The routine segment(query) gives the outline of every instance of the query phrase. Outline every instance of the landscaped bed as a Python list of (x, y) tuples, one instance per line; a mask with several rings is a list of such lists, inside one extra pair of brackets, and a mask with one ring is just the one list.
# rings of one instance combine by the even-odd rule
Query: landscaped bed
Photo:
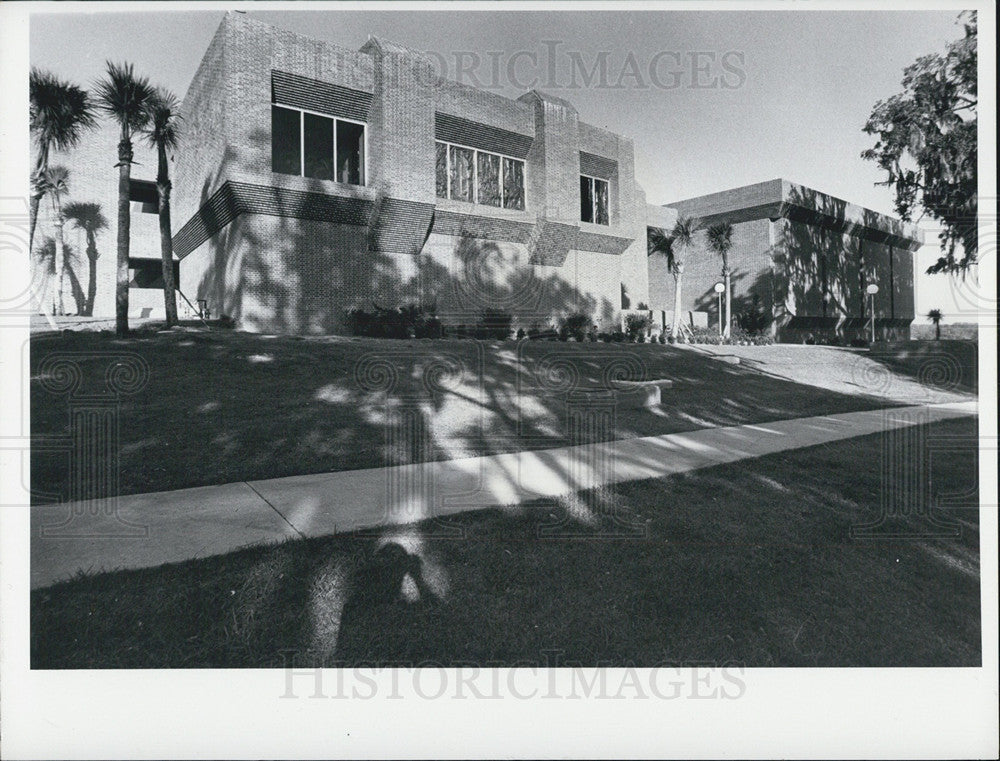
[[(976, 452), (931, 462), (929, 499), (965, 493), (948, 515), (962, 529), (959, 538), (851, 538), (851, 528), (878, 518), (882, 495), (881, 438), (878, 434), (581, 495), (569, 500), (463, 514), (445, 526), (429, 522), (367, 535), (355, 534), (289, 542), (171, 566), (85, 577), (31, 593), (32, 668), (269, 667), (286, 665), (439, 664), (637, 665), (689, 663), (758, 666), (975, 666), (981, 664)], [(977, 419), (966, 418), (915, 428), (926, 441), (977, 440)], [(936, 528), (912, 513), (904, 522), (885, 525), (885, 530), (924, 532)], [(611, 539), (623, 526), (606, 517), (612, 511), (640, 533)]]
[[(540, 341), (408, 340), (273, 337), (219, 330), (139, 333), (123, 341), (109, 334), (82, 332), (33, 337), (31, 345), (31, 423), (33, 436), (59, 438), (70, 433), (70, 411), (94, 402), (82, 397), (109, 392), (108, 371), (124, 361), (114, 383), (125, 392), (118, 396), (120, 494), (126, 494), (435, 459), (552, 447), (596, 439), (625, 438), (891, 406), (971, 398), (963, 389), (922, 384), (916, 368), (889, 367), (863, 352), (827, 347), (783, 346), (709, 347)], [(566, 396), (571, 389), (609, 389), (614, 379), (670, 378), (673, 383), (659, 409), (613, 409), (595, 425), (580, 425), (580, 415), (594, 409), (593, 402)], [(69, 499), (70, 468), (65, 452), (37, 450), (32, 454), (32, 486), (35, 502)], [(79, 370), (79, 381), (71, 398), (60, 372), (67, 364)], [(409, 427), (402, 445), (393, 442), (391, 431), (403, 419)], [(721, 360), (718, 354), (741, 355), (740, 365)]]

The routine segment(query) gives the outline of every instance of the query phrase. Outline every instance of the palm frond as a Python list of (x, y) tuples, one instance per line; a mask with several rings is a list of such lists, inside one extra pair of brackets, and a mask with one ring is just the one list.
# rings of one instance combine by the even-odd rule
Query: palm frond
[(40, 179), (40, 185), (46, 192), (50, 192), (60, 195), (67, 194), (69, 187), (69, 170), (64, 166), (60, 165), (57, 165), (46, 168), (41, 174)]
[(31, 133), (40, 149), (46, 154), (51, 149), (66, 150), (76, 146), (84, 129), (91, 127), (96, 123), (93, 103), (87, 91), (71, 83), (60, 79), (50, 72), (32, 68), (29, 77), (29, 125)]
[(162, 146), (167, 149), (173, 149), (177, 148), (180, 131), (180, 102), (173, 93), (163, 88), (156, 88), (148, 103), (149, 121), (144, 133), (149, 144), (154, 147)]
[(108, 227), (108, 220), (103, 216), (101, 205), (95, 202), (73, 202), (68, 204), (62, 209), (66, 219), (74, 223), (74, 226), (89, 232), (95, 232)]
[(647, 255), (650, 256), (657, 254), (672, 257), (672, 240), (667, 232), (661, 228), (655, 227), (647, 227)]
[(706, 232), (706, 236), (709, 248), (714, 252), (724, 257), (728, 254), (732, 247), (733, 225), (728, 222), (720, 222), (709, 227)]
[(690, 217), (683, 216), (679, 216), (671, 232), (671, 237), (675, 245), (683, 249), (689, 247), (693, 242), (695, 235), (700, 229), (700, 224), (698, 220)]
[(106, 64), (106, 77), (95, 84), (95, 89), (98, 107), (120, 125), (125, 133), (130, 134), (145, 127), (150, 119), (149, 106), (154, 90), (147, 78), (136, 76), (132, 63), (115, 64), (109, 61)]

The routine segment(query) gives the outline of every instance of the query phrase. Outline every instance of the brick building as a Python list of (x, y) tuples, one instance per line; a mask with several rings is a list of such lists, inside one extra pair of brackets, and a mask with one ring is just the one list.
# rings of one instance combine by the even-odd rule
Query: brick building
[[(846, 339), (865, 336), (871, 311), (866, 289), (871, 283), (880, 287), (874, 298), (876, 335), (907, 339), (914, 314), (914, 253), (922, 244), (922, 235), (916, 227), (785, 180), (779, 179), (669, 204), (677, 214), (697, 219), (701, 228), (690, 251), (684, 255), (682, 309), (707, 313), (709, 325), (718, 325), (718, 299), (712, 287), (721, 280), (721, 257), (707, 248), (705, 229), (719, 221), (733, 224), (733, 246), (729, 256), (734, 313), (761, 310), (777, 340), (793, 342), (837, 336)], [(649, 270), (651, 307), (670, 311), (673, 307), (673, 282), (663, 257), (651, 256)]]
[[(182, 314), (201, 301), (214, 316), (227, 315), (244, 329), (275, 332), (343, 332), (345, 312), (352, 307), (434, 305), (446, 323), (475, 323), (487, 309), (512, 313), (522, 327), (545, 326), (561, 315), (583, 311), (604, 328), (618, 325), (624, 311), (650, 307), (659, 322), (668, 323), (673, 305), (672, 280), (661, 257), (646, 257), (647, 226), (670, 229), (679, 214), (700, 217), (705, 225), (724, 219), (734, 222), (734, 314), (757, 302), (780, 339), (799, 340), (810, 333), (858, 331), (867, 313), (861, 294), (869, 281), (881, 284), (875, 307), (880, 331), (906, 331), (913, 316), (912, 256), (920, 237), (912, 227), (780, 179), (665, 206), (649, 206), (635, 179), (632, 140), (582, 122), (571, 103), (534, 90), (514, 99), (441, 78), (432, 59), (419, 52), (373, 37), (355, 51), (283, 31), (237, 12), (224, 16), (184, 97), (182, 142), (172, 161), (174, 250), (178, 263)], [(54, 157), (71, 168), (70, 201), (96, 202), (107, 224), (90, 231), (80, 222), (68, 221), (65, 236), (76, 257), (66, 287), (67, 312), (114, 315), (117, 130), (105, 123), (68, 156)], [(154, 152), (137, 139), (133, 183), (131, 316), (163, 315), (163, 300), (156, 281), (159, 264)], [(702, 325), (716, 320), (713, 291), (721, 264), (700, 239), (686, 258), (683, 318)], [(36, 250), (55, 232), (48, 199), (39, 220)]]
[(474, 322), (488, 308), (514, 313), (522, 324), (545, 323), (555, 315), (581, 310), (608, 324), (618, 319), (623, 292), (647, 300), (645, 199), (634, 180), (632, 141), (582, 122), (571, 103), (534, 91), (512, 99), (440, 78), (427, 56), (373, 37), (358, 52), (309, 39), (232, 12), (221, 24), (183, 101), (186, 137), (175, 166), (175, 252), (181, 259), (181, 290), (251, 330), (325, 332), (342, 330), (344, 311), (353, 306), (434, 304), (447, 322)]

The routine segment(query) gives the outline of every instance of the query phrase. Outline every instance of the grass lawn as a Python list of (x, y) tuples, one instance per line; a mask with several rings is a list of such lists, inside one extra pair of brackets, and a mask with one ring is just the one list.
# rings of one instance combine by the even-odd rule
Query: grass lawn
[[(593, 439), (625, 438), (907, 404), (968, 398), (960, 389), (941, 389), (919, 383), (916, 368), (886, 367), (856, 350), (799, 346), (699, 348), (652, 345), (584, 344), (551, 342), (397, 341), (367, 339), (270, 337), (230, 331), (141, 333), (122, 341), (107, 333), (73, 332), (32, 337), (30, 346), (32, 435), (55, 438), (69, 434), (70, 400), (43, 385), (43, 365), (61, 356), (73, 361), (81, 373), (77, 395), (106, 393), (106, 371), (116, 356), (135, 355), (148, 367), (148, 382), (134, 393), (119, 397), (119, 494), (131, 494), (239, 481), (550, 447), (585, 441), (568, 437), (567, 388), (604, 388), (609, 373), (641, 378), (671, 378), (674, 382), (660, 410), (618, 410), (612, 424), (586, 432)], [(34, 504), (70, 499), (71, 474), (66, 453), (36, 451), (30, 460)], [(387, 432), (399, 404), (407, 404), (425, 438), (395, 445)], [(718, 354), (742, 353), (742, 365), (727, 364)]]
[[(31, 655), (33, 668), (266, 667), (294, 664), (543, 663), (556, 651), (562, 664), (617, 665), (690, 661), (769, 666), (976, 666), (981, 662), (978, 507), (953, 508), (961, 538), (851, 539), (850, 528), (877, 516), (882, 486), (879, 471), (881, 436), (874, 435), (619, 487), (566, 500), (464, 514), (451, 520), (464, 529), (464, 538), (445, 538), (434, 522), (394, 529), (382, 535), (350, 534), (247, 549), (228, 555), (156, 568), (83, 577), (31, 593)], [(974, 458), (931, 462), (932, 496), (965, 492), (979, 483)], [(586, 505), (610, 505), (647, 530), (641, 538), (608, 538), (608, 520), (587, 521)], [(977, 437), (977, 419), (963, 418), (922, 427), (927, 436)], [(547, 533), (554, 523), (582, 535), (570, 539)], [(907, 528), (927, 528), (914, 517)]]

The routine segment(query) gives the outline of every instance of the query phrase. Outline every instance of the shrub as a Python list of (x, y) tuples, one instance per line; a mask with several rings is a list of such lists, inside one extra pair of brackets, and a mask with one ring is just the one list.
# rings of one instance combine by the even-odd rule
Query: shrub
[(648, 315), (633, 313), (626, 315), (625, 324), (625, 331), (630, 341), (637, 341), (640, 335), (644, 338), (650, 327), (651, 321)]
[(481, 315), (476, 337), (478, 338), (498, 340), (505, 340), (510, 337), (512, 331), (513, 315), (497, 310), (487, 310)]
[(591, 325), (591, 321), (589, 315), (582, 313), (574, 313), (564, 318), (560, 329), (560, 333), (566, 332), (567, 337), (575, 338), (576, 341), (582, 342), (586, 339), (588, 329)]
[(427, 338), (436, 339), (443, 338), (445, 334), (444, 327), (440, 319), (435, 316), (430, 316), (414, 326), (414, 337), (419, 338)]
[(526, 335), (526, 332), (523, 327), (518, 329), (516, 336), (517, 340), (521, 340), (525, 339)]
[(615, 330), (611, 335), (612, 342), (619, 343), (626, 341), (626, 336), (624, 332), (620, 330)]
[(869, 345), (869, 341), (864, 338), (853, 338), (850, 342), (850, 346), (857, 348), (867, 348)]
[(665, 332), (661, 332), (658, 336), (658, 342), (662, 345), (667, 343), (667, 335)]
[(349, 331), (352, 335), (382, 338), (392, 338), (403, 339), (412, 337), (423, 338), (441, 338), (444, 334), (444, 327), (440, 320), (421, 305), (410, 304), (397, 308), (387, 308), (374, 305), (374, 311), (369, 312), (359, 308), (352, 309), (347, 313), (346, 322)]
[(759, 295), (754, 294), (747, 309), (737, 314), (736, 319), (737, 324), (745, 333), (750, 335), (763, 333), (770, 323), (770, 318), (762, 307)]

